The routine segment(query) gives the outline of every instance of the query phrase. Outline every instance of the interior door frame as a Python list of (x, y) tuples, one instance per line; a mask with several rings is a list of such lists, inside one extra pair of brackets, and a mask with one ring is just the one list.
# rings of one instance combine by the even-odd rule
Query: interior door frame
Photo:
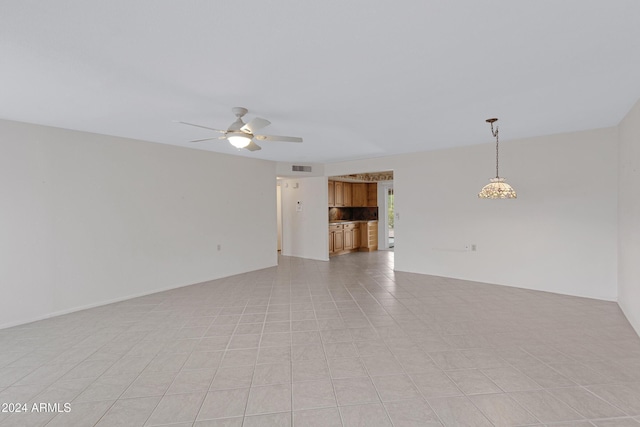
[(388, 195), (389, 189), (393, 189), (393, 181), (388, 181), (386, 182), (379, 182), (378, 184), (380, 188), (379, 195), (380, 200), (378, 204), (382, 211), (378, 213), (379, 223), (383, 227), (379, 227), (379, 247), (382, 241), (382, 250), (389, 250), (389, 227), (388, 208), (389, 210), (388, 201)]

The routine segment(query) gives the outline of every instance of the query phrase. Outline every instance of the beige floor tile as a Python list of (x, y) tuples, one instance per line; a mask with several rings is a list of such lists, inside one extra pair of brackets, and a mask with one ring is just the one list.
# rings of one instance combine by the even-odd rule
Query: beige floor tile
[(66, 413), (60, 413), (53, 418), (47, 425), (53, 427), (80, 427), (91, 426), (97, 423), (98, 421), (114, 403), (114, 401), (101, 401), (99, 402), (94, 402), (72, 403), (70, 412)]
[(114, 400), (119, 398), (122, 394), (131, 384), (135, 378), (128, 375), (120, 375), (122, 376), (102, 377), (98, 378), (95, 382), (91, 384), (81, 393), (75, 398), (74, 402), (84, 402), (95, 401)]
[(579, 363), (556, 363), (552, 364), (549, 364), (549, 366), (575, 383), (584, 386), (590, 385), (612, 383), (611, 379), (584, 365)]
[(408, 399), (420, 398), (420, 394), (409, 377), (406, 375), (391, 375), (372, 378), (374, 384), (382, 401), (387, 402)]
[(443, 398), (428, 399), (428, 402), (445, 426), (455, 426), (468, 427), (475, 426), (489, 427), (493, 424), (465, 397), (449, 397)]
[(426, 352), (408, 352), (400, 351), (395, 353), (396, 358), (403, 368), (406, 373), (421, 373), (432, 372), (435, 370), (440, 370), (432, 359), (428, 356)]
[(254, 349), (230, 350), (226, 351), (220, 366), (223, 367), (231, 367), (251, 365), (255, 365), (257, 360), (258, 350), (258, 348)]
[(350, 378), (333, 380), (333, 383), (338, 405), (341, 406), (346, 405), (370, 403), (376, 403), (380, 401), (376, 390), (372, 382), (369, 378), (365, 377), (363, 378)]
[(184, 422), (191, 422), (195, 421), (196, 416), (205, 397), (205, 393), (192, 393), (188, 394), (168, 395), (163, 397), (147, 421), (147, 425), (157, 425)]
[[(290, 321), (280, 321), (278, 322), (266, 322), (264, 325), (264, 333), (273, 333), (292, 332), (292, 326)], [(302, 330), (314, 330), (312, 329), (299, 329)]]
[(76, 366), (75, 364), (59, 364), (55, 365), (44, 365), (34, 370), (14, 383), (13, 385), (19, 385), (42, 384), (47, 385), (51, 384), (60, 378)]
[(115, 402), (114, 404), (100, 420), (95, 427), (124, 427), (143, 426), (162, 398), (159, 396), (156, 397), (149, 397), (129, 399), (121, 399)]
[(122, 395), (121, 398), (131, 398), (157, 396), (163, 396), (173, 381), (177, 374), (173, 372), (143, 372)]
[[(242, 427), (242, 422), (244, 421), (244, 417), (236, 417), (234, 418), (228, 418), (213, 420), (208, 420), (196, 421), (193, 425), (193, 427)], [(191, 427), (190, 423), (189, 426), (184, 427)]]
[[(32, 402), (71, 402), (94, 381), (92, 378), (81, 378), (83, 379), (67, 380), (61, 379), (51, 385), (33, 398)], [(4, 402), (11, 401), (15, 402), (17, 400), (4, 400), (0, 397), (0, 402)]]
[(358, 427), (362, 426), (373, 427), (391, 427), (392, 425), (387, 416), (383, 406), (379, 404), (371, 404), (340, 407), (344, 427)]
[(254, 366), (248, 365), (242, 366), (223, 368), (219, 368), (216, 373), (210, 387), (211, 390), (217, 390), (237, 388), (245, 388), (250, 386), (253, 376)]
[(288, 427), (292, 426), (292, 412), (283, 412), (283, 413), (260, 415), (247, 416), (244, 419), (243, 427)]
[(634, 384), (615, 384), (599, 385), (587, 387), (588, 390), (609, 403), (614, 405), (619, 408), (627, 414), (633, 416), (640, 415), (640, 386), (639, 382)]
[(295, 383), (292, 386), (292, 392), (293, 410), (295, 411), (336, 406), (336, 397), (334, 393), (333, 387), (331, 382), (327, 380), (321, 380), (319, 381), (310, 381)]
[(65, 374), (61, 379), (66, 380), (86, 378), (97, 378), (102, 375), (105, 371), (113, 365), (113, 361), (97, 360), (88, 360), (80, 363)]
[(282, 333), (273, 333), (263, 334), (259, 345), (260, 348), (269, 347), (276, 347), (291, 346), (291, 333), (284, 332)]
[(298, 411), (293, 412), (293, 427), (342, 427), (342, 423), (339, 412), (337, 408), (324, 408), (320, 409), (317, 409)]
[(438, 367), (444, 370), (465, 369), (473, 368), (475, 367), (472, 361), (465, 357), (461, 352), (457, 351), (444, 351), (440, 352), (432, 352), (428, 353)]
[(184, 370), (197, 369), (217, 369), (221, 362), (223, 357), (224, 353), (223, 351), (215, 351), (211, 352), (194, 352), (190, 353), (185, 363), (182, 368)]
[(597, 420), (592, 422), (596, 427), (640, 427), (640, 422), (631, 418), (616, 418), (618, 419), (601, 420)]
[(463, 393), (469, 395), (476, 394), (499, 393), (503, 391), (484, 374), (480, 370), (474, 369), (468, 370), (446, 371), (445, 373), (453, 380), (456, 385)]
[(194, 351), (201, 352), (207, 352), (224, 351), (228, 348), (231, 338), (228, 336), (207, 336), (199, 340), (194, 349)]
[(327, 359), (348, 358), (357, 357), (358, 353), (355, 345), (351, 342), (339, 342), (337, 343), (325, 343), (324, 348)]
[(341, 358), (337, 359), (329, 359), (328, 362), (331, 377), (335, 379), (340, 378), (360, 377), (368, 375), (360, 359), (361, 358)]
[(492, 368), (480, 370), (480, 371), (501, 388), (503, 391), (508, 392), (526, 390), (542, 389), (542, 387), (533, 380), (515, 368), (511, 367), (501, 367), (499, 368)]
[(323, 348), (321, 344), (310, 344), (306, 345), (293, 345), (291, 348), (291, 360), (295, 362), (308, 360), (312, 360), (325, 359), (325, 353), (323, 352)]
[(410, 376), (416, 386), (422, 395), (426, 398), (454, 396), (458, 396), (463, 394), (457, 387), (453, 381), (442, 371), (435, 371), (427, 373), (410, 374)]
[(176, 394), (194, 392), (207, 392), (217, 371), (209, 369), (205, 369), (203, 370), (184, 370), (178, 373), (174, 379), (174, 381), (166, 392), (166, 394)]
[(547, 390), (553, 395), (571, 407), (577, 412), (585, 417), (590, 419), (597, 418), (610, 418), (624, 416), (625, 413), (599, 398), (594, 395), (585, 389), (580, 387), (571, 387), (567, 388), (560, 388)]
[(403, 368), (393, 356), (382, 355), (384, 356), (373, 355), (375, 356), (367, 356), (361, 357), (361, 360), (365, 366), (370, 376), (380, 376), (405, 373), (404, 372)]
[(235, 417), (244, 415), (249, 394), (249, 388), (238, 388), (236, 389), (211, 391), (207, 394), (197, 415), (197, 421), (211, 419)]
[(552, 422), (558, 422), (580, 420), (585, 418), (579, 414), (563, 402), (556, 398), (551, 394), (543, 390), (536, 390), (534, 391), (528, 391), (509, 393), (508, 396), (514, 399), (524, 408), (536, 417), (540, 421), (545, 423)]
[(546, 388), (567, 387), (576, 385), (575, 383), (555, 370), (545, 365), (536, 365), (534, 366), (519, 367), (518, 370), (533, 380), (542, 387)]
[(505, 426), (524, 425), (537, 424), (538, 420), (514, 400), (505, 394), (485, 394), (483, 395), (475, 395), (468, 397), (479, 410), (496, 426)]
[(329, 371), (326, 360), (321, 359), (312, 360), (296, 361), (292, 362), (293, 378), (292, 376), (293, 382), (316, 380), (324, 380), (329, 379)]
[(249, 398), (247, 405), (246, 414), (249, 415), (269, 413), (287, 411), (291, 411), (291, 407), (292, 393), (290, 384), (279, 384), (259, 387), (251, 387)]
[(242, 334), (238, 335), (233, 335), (228, 345), (227, 349), (231, 350), (257, 348), (260, 341), (261, 335), (257, 334)]
[(257, 362), (259, 364), (280, 363), (289, 362), (291, 361), (291, 346), (285, 346), (283, 347), (268, 347), (260, 348), (259, 350)]
[(395, 427), (433, 427), (442, 425), (432, 409), (423, 399), (412, 399), (392, 402), (383, 403), (394, 426)]
[(291, 383), (291, 364), (287, 362), (288, 363), (261, 364), (256, 366), (254, 372), (252, 383), (253, 386), (269, 385), (274, 384), (287, 384)]

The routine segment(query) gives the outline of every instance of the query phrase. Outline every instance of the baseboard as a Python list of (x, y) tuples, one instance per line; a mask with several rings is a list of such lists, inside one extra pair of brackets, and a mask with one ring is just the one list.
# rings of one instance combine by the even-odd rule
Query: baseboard
[(618, 300), (618, 305), (623, 313), (638, 336), (640, 337), (640, 313), (629, 308), (625, 308), (625, 304), (621, 304)]

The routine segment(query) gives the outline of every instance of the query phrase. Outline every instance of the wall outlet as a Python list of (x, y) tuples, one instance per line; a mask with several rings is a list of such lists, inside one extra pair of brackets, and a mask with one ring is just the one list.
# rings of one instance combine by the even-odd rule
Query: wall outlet
[(471, 251), (477, 251), (477, 246), (476, 244), (472, 244), (471, 247)]
[(217, 251), (221, 251), (221, 244), (218, 244), (217, 247)]

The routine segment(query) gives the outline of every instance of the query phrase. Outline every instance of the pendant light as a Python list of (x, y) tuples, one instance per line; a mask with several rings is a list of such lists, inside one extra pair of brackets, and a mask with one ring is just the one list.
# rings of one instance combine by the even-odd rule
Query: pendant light
[(496, 177), (490, 179), (490, 183), (483, 187), (478, 196), (479, 198), (486, 199), (510, 199), (517, 198), (517, 195), (515, 191), (510, 185), (505, 182), (505, 178), (500, 178), (498, 169), (499, 163), (499, 148), (498, 127), (496, 124), (495, 131), (493, 123), (497, 121), (497, 118), (491, 118), (486, 120), (486, 122), (490, 123), (492, 135), (496, 138)]

